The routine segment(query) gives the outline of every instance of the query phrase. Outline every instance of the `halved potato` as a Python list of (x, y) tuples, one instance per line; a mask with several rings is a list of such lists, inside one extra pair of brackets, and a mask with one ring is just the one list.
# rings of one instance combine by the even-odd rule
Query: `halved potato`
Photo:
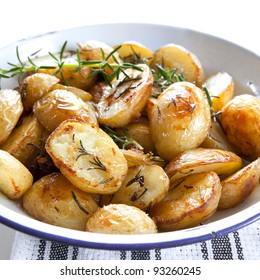
[(15, 200), (21, 198), (32, 185), (33, 183), (33, 177), (29, 170), (18, 160), (9, 153), (0, 149), (0, 191), (10, 199)]
[(113, 193), (119, 189), (127, 173), (127, 168), (128, 170), (126, 159), (114, 141), (102, 130), (96, 125), (82, 122), (75, 120), (66, 120), (60, 124), (48, 138), (46, 144), (46, 150), (55, 164), (66, 177), (77, 187), (87, 192), (104, 194), (105, 193)]
[(153, 55), (153, 51), (139, 42), (133, 41), (126, 41), (121, 44), (114, 46), (115, 49), (120, 46), (120, 47), (117, 51), (119, 54), (125, 61), (136, 64), (141, 63), (143, 63), (145, 59), (147, 60), (151, 59)]
[(156, 165), (145, 165), (141, 166), (134, 166), (129, 168), (128, 171), (127, 176), (119, 190), (114, 193), (110, 195), (103, 195), (101, 199), (101, 204), (105, 205), (113, 203), (114, 204), (120, 203), (134, 206), (139, 208), (145, 211), (163, 199), (169, 188), (169, 179), (167, 175), (162, 168)]
[(37, 155), (37, 151), (33, 145), (41, 146), (42, 142), (42, 134), (44, 133), (44, 129), (34, 114), (31, 114), (26, 116), (21, 120), (21, 124), (19, 126), (15, 127), (11, 134), (5, 143), (1, 147), (1, 149), (6, 151), (11, 154), (27, 167), (31, 162)]
[(115, 234), (142, 234), (157, 233), (157, 229), (155, 224), (153, 220), (143, 211), (136, 207), (122, 204), (111, 204), (98, 209), (95, 213), (93, 213), (87, 222), (86, 231), (98, 233)]
[(0, 145), (4, 144), (7, 139), (16, 125), (20, 117), (24, 110), (20, 93), (18, 91), (9, 89), (4, 89), (6, 90), (0, 90)]
[(174, 185), (163, 200), (150, 209), (149, 213), (150, 217), (154, 220), (159, 230), (164, 231), (170, 231), (188, 228), (196, 226), (210, 217), (216, 212), (221, 194), (221, 184), (218, 175), (214, 172), (207, 172), (205, 173), (193, 174), (184, 178)]
[(207, 80), (203, 83), (203, 87), (206, 87), (210, 95), (212, 103), (212, 108), (214, 112), (217, 112), (221, 110), (224, 106), (226, 104), (233, 98), (234, 94), (234, 82), (232, 76), (231, 76), (226, 72), (222, 71), (215, 74), (206, 79)]
[(220, 209), (225, 209), (233, 207), (244, 201), (254, 190), (259, 184), (260, 172), (260, 157), (254, 161), (221, 182), (222, 187), (222, 191), (218, 207)]
[(223, 107), (222, 112), (219, 116), (219, 119), (226, 135), (229, 140), (233, 145), (239, 155), (247, 157), (251, 160), (257, 159), (260, 155), (260, 100), (256, 97), (248, 94), (244, 94), (235, 97), (230, 101)]
[(151, 136), (158, 154), (164, 159), (169, 161), (182, 152), (186, 150), (196, 148), (203, 142), (207, 135), (211, 124), (211, 118), (210, 109), (207, 98), (202, 90), (190, 82), (176, 82), (167, 88), (158, 98), (156, 102), (150, 105), (149, 113), (150, 129)]
[(150, 65), (154, 65), (156, 63), (162, 66), (167, 69), (173, 69), (177, 68), (177, 73), (183, 73), (185, 81), (191, 82), (196, 84), (197, 86), (201, 86), (202, 82), (204, 79), (204, 72), (201, 64), (197, 56), (190, 51), (184, 47), (176, 44), (168, 44), (161, 47), (154, 53), (153, 57), (150, 62)]
[(74, 186), (60, 173), (53, 173), (43, 177), (34, 183), (30, 190), (23, 196), (22, 205), (27, 213), (36, 219), (46, 223), (66, 228), (84, 231), (89, 215), (98, 209), (98, 206), (92, 195), (80, 190)]
[(93, 108), (89, 103), (85, 102), (80, 98), (73, 93), (69, 91), (60, 89), (56, 89), (51, 91), (43, 96), (42, 98), (35, 102), (33, 107), (33, 111), (37, 118), (40, 122), (47, 130), (51, 132), (62, 122), (67, 119), (77, 119), (86, 122), (90, 123), (97, 124), (97, 120), (96, 115)]
[(227, 177), (242, 168), (242, 159), (238, 156), (232, 152), (216, 149), (210, 149), (198, 148), (185, 151), (168, 163), (169, 164), (165, 167), (165, 171), (170, 178), (171, 182), (175, 182), (175, 181), (184, 177), (191, 174), (203, 172), (208, 172), (213, 171), (217, 173), (222, 179)]
[(131, 68), (124, 70), (124, 73), (120, 72), (118, 79), (116, 78), (112, 80), (112, 87), (108, 85), (102, 88), (103, 92), (101, 97), (99, 101), (96, 105), (97, 110), (98, 114), (98, 119), (99, 123), (113, 127), (123, 127), (141, 116), (142, 111), (146, 105), (148, 99), (150, 95), (153, 82), (153, 76), (148, 66), (144, 64), (140, 64), (136, 65), (142, 70), (133, 69)]

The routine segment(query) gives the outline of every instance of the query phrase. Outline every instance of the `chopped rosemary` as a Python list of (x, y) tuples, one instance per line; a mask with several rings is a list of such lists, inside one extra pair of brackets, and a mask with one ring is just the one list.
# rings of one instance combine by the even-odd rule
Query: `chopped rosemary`
[(73, 191), (71, 191), (72, 197), (75, 202), (81, 211), (88, 215), (89, 215), (89, 213), (80, 203), (77, 197)]
[(103, 171), (107, 171), (107, 170), (106, 166), (102, 163), (98, 157), (99, 156), (94, 156), (93, 161), (89, 160), (90, 163), (96, 166), (94, 167), (90, 167), (86, 170), (99, 169)]
[(86, 150), (83, 145), (82, 140), (80, 140), (80, 148), (78, 148), (79, 154), (76, 159), (77, 160), (82, 156), (87, 155), (91, 155), (91, 153)]
[(139, 183), (140, 187), (143, 187), (144, 185), (144, 177), (142, 174), (140, 177), (141, 169), (139, 169), (139, 170), (135, 176), (135, 177), (130, 180), (126, 185), (127, 188), (129, 186), (136, 182)]
[(209, 92), (207, 88), (205, 87), (203, 87), (203, 90), (206, 95), (206, 96), (208, 100), (209, 106), (212, 107), (212, 100)]

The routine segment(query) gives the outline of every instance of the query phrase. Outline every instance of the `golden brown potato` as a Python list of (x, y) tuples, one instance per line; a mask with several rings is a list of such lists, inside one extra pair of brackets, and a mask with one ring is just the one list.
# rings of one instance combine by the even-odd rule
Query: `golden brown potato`
[(172, 187), (164, 199), (164, 200), (155, 205), (149, 212), (150, 217), (155, 221), (159, 231), (170, 231), (188, 228), (196, 226), (210, 217), (216, 212), (221, 193), (221, 184), (218, 175), (214, 172), (208, 172), (204, 173), (192, 174), (182, 179)]
[(111, 204), (98, 209), (95, 213), (93, 213), (87, 222), (86, 230), (90, 232), (112, 234), (143, 234), (156, 233), (157, 229), (155, 224), (151, 218), (144, 212), (138, 208), (132, 206), (121, 204)]
[(254, 190), (259, 184), (260, 172), (260, 157), (254, 161), (221, 182), (222, 187), (222, 191), (218, 207), (220, 209), (225, 209), (233, 207), (239, 204), (245, 200)]
[(203, 142), (207, 135), (211, 124), (211, 117), (209, 104), (204, 92), (193, 84), (188, 82), (177, 82), (168, 87), (158, 98), (156, 102), (151, 107), (148, 115), (150, 122), (150, 132), (156, 149), (160, 157), (166, 160), (170, 160), (185, 150), (196, 148)]
[(49, 74), (43, 73), (36, 73), (29, 76), (24, 79), (21, 85), (21, 91), (24, 97), (23, 100), (23, 104), (26, 111), (30, 111), (32, 108), (34, 103), (43, 96), (50, 91), (50, 90), (53, 86), (59, 82), (59, 79), (55, 76)]
[(47, 140), (46, 145), (46, 150), (55, 164), (68, 179), (77, 187), (87, 192), (103, 194), (112, 193), (118, 190), (122, 183), (127, 173), (127, 168), (128, 170), (126, 159), (114, 141), (102, 130), (96, 125), (85, 123), (75, 120), (67, 120), (57, 127)]
[(117, 51), (119, 54), (125, 61), (136, 64), (145, 62), (144, 61), (144, 60), (148, 60), (152, 58), (153, 54), (152, 50), (145, 46), (139, 42), (133, 41), (126, 41), (122, 43), (122, 44), (114, 46), (114, 49), (118, 48), (120, 45), (120, 47)]
[(244, 95), (237, 96), (227, 103), (222, 110), (222, 114), (219, 115), (219, 119), (226, 135), (229, 140), (233, 145), (237, 151), (239, 155), (245, 156), (252, 160), (257, 159), (260, 155), (260, 100), (257, 98), (248, 94), (242, 94)]
[(212, 108), (214, 112), (217, 112), (221, 110), (225, 104), (226, 104), (233, 98), (234, 94), (234, 82), (232, 76), (225, 72), (218, 72), (218, 73), (211, 76), (204, 82), (203, 87), (206, 87), (210, 95), (212, 103)]
[(121, 72), (118, 78), (112, 79), (112, 88), (108, 85), (102, 88), (103, 92), (99, 101), (96, 105), (98, 114), (98, 119), (99, 123), (113, 127), (123, 127), (125, 126), (134, 120), (140, 117), (143, 110), (150, 95), (153, 82), (153, 76), (148, 66), (144, 64), (140, 64), (136, 66), (138, 66), (142, 71), (134, 69), (128, 69), (124, 70), (125, 74)]
[(151, 207), (163, 199), (169, 188), (169, 179), (167, 175), (162, 168), (156, 165), (145, 165), (141, 166), (134, 166), (129, 168), (127, 176), (119, 190), (114, 193), (110, 195), (103, 195), (101, 199), (101, 205), (116, 204), (125, 204), (134, 206), (139, 208), (144, 211)]
[(23, 111), (23, 106), (21, 96), (18, 91), (9, 89), (4, 89), (6, 90), (0, 90), (0, 145), (4, 144), (7, 139), (16, 125)]
[(43, 177), (34, 183), (31, 189), (23, 196), (22, 205), (27, 213), (36, 219), (46, 223), (66, 228), (84, 231), (88, 219), (90, 214), (97, 210), (98, 206), (93, 197), (89, 194), (80, 190), (74, 186), (60, 173), (53, 173)]
[(7, 140), (4, 145), (1, 146), (1, 149), (6, 151), (13, 155), (17, 159), (26, 166), (28, 167), (34, 157), (35, 158), (37, 155), (37, 151), (33, 145), (41, 146), (42, 142), (42, 136), (44, 129), (34, 114), (29, 114), (31, 115), (26, 116), (21, 120), (21, 124), (19, 126), (15, 127), (11, 134)]
[(235, 152), (235, 150), (233, 146), (227, 138), (226, 134), (223, 131), (223, 130), (217, 121), (212, 121), (211, 123), (211, 127), (207, 135), (207, 136), (200, 146), (200, 147), (204, 148), (208, 148), (225, 150), (233, 152)]
[(19, 199), (33, 184), (33, 176), (25, 166), (18, 160), (6, 151), (0, 150), (0, 191), (9, 198), (13, 200)]
[(97, 120), (96, 115), (92, 106), (88, 103), (84, 102), (72, 92), (65, 90), (61, 90), (57, 89), (52, 91), (45, 95), (35, 103), (33, 107), (33, 111), (37, 118), (40, 122), (47, 130), (51, 132), (62, 122), (67, 119), (77, 119), (86, 122), (90, 123), (97, 124)]
[(168, 44), (161, 47), (154, 53), (153, 57), (150, 62), (150, 65), (154, 65), (156, 63), (160, 65), (167, 69), (173, 69), (177, 68), (177, 73), (183, 73), (185, 81), (191, 82), (196, 84), (197, 86), (201, 86), (202, 82), (204, 79), (204, 72), (201, 64), (199, 60), (196, 55), (182, 46), (174, 44)]
[(74, 93), (77, 97), (81, 98), (84, 102), (91, 101), (92, 99), (92, 95), (88, 92), (79, 88), (70, 86), (68, 86), (61, 84), (56, 84), (50, 89), (53, 90), (60, 89), (69, 91), (70, 92)]
[(165, 167), (166, 163), (167, 162), (158, 156), (155, 156), (151, 153), (146, 153), (146, 154), (142, 151), (134, 149), (127, 149), (129, 150), (121, 149), (122, 152), (127, 161), (128, 167), (130, 167), (138, 165), (157, 165), (161, 167)]
[(165, 168), (165, 171), (169, 177), (172, 182), (191, 174), (203, 172), (207, 172), (214, 171), (223, 179), (234, 173), (242, 168), (242, 159), (235, 154), (229, 151), (220, 150), (216, 149), (210, 149), (198, 148), (185, 151), (178, 156), (171, 160)]

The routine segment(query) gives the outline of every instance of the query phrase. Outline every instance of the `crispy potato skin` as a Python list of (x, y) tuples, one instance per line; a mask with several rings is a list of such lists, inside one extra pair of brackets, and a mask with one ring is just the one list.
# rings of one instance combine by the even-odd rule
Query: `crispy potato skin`
[(93, 197), (89, 194), (80, 190), (74, 186), (60, 173), (53, 173), (43, 177), (34, 183), (32, 187), (23, 197), (22, 206), (28, 214), (37, 219), (46, 223), (66, 228), (84, 231), (87, 220), (91, 213), (97, 210), (98, 206)]
[(260, 157), (254, 161), (235, 173), (230, 176), (221, 182), (222, 187), (222, 191), (218, 207), (220, 209), (226, 209), (231, 208), (243, 202), (253, 191), (257, 187), (259, 183), (260, 173)]
[(4, 194), (9, 198), (13, 200), (16, 200), (22, 197), (28, 190), (32, 186), (33, 182), (33, 177), (29, 170), (18, 160), (9, 153), (0, 149), (0, 191)]
[(170, 231), (188, 228), (196, 226), (207, 219), (214, 214), (217, 209), (221, 193), (221, 184), (218, 175), (214, 172), (207, 172), (205, 173), (193, 174), (186, 177), (175, 184), (163, 200), (150, 209), (149, 214), (156, 224), (159, 231)]
[(161, 167), (154, 165), (144, 165), (142, 166), (134, 166), (128, 169), (128, 173), (121, 187), (116, 192), (111, 195), (103, 195), (101, 199), (101, 203), (105, 205), (118, 203), (130, 205), (137, 207), (144, 211), (151, 207), (163, 199), (167, 192), (169, 188), (169, 179), (167, 175)]
[(193, 84), (188, 82), (177, 82), (168, 87), (158, 98), (156, 102), (151, 104), (149, 109), (150, 131), (152, 139), (159, 156), (166, 160), (170, 160), (185, 150), (196, 148), (204, 141), (210, 128), (211, 122), (210, 108), (205, 95), (201, 90)]
[(165, 166), (165, 171), (169, 177), (172, 183), (173, 182), (188, 175), (203, 172), (207, 172), (214, 171), (223, 179), (234, 173), (242, 168), (242, 159), (238, 156), (232, 152), (216, 149), (210, 149), (198, 148), (185, 151), (170, 161), (166, 167)]
[(4, 90), (0, 90), (0, 145), (4, 144), (7, 139), (16, 125), (18, 121), (24, 110), (20, 93), (19, 92), (15, 90), (6, 89)]
[(219, 115), (219, 119), (226, 135), (229, 140), (234, 146), (236, 149), (238, 154), (247, 157), (251, 160), (257, 159), (260, 155), (260, 100), (253, 96), (248, 94), (244, 94), (235, 97), (229, 102), (224, 107), (221, 114)]
[(116, 234), (143, 234), (156, 233), (157, 229), (155, 224), (151, 218), (144, 212), (138, 208), (131, 206), (123, 204), (111, 204), (98, 209), (89, 219), (86, 226), (86, 231), (99, 233)]
[(112, 193), (119, 189), (127, 173), (128, 168), (126, 160), (118, 147), (110, 137), (102, 130), (97, 126), (93, 124), (83, 123), (76, 120), (66, 120), (58, 126), (46, 141), (46, 150), (55, 164), (68, 179), (77, 187), (87, 192), (104, 194), (105, 193)]

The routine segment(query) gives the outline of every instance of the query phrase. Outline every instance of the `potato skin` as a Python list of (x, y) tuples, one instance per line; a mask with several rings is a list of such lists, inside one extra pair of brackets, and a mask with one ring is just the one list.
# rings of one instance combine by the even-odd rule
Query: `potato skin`
[(51, 91), (45, 95), (35, 103), (33, 107), (33, 111), (36, 116), (41, 123), (47, 130), (51, 132), (62, 122), (67, 119), (76, 119), (91, 123), (97, 124), (97, 119), (94, 111), (89, 104), (84, 102), (72, 92), (65, 90), (56, 89), (56, 90)]
[(100, 208), (88, 219), (86, 227), (86, 231), (98, 233), (115, 234), (142, 234), (157, 233), (157, 229), (155, 224), (151, 218), (144, 212), (138, 208), (132, 206), (121, 204), (110, 204), (101, 208)]
[(226, 135), (229, 140), (233, 145), (239, 155), (247, 157), (251, 160), (257, 159), (260, 155), (260, 100), (252, 95), (247, 94), (243, 94), (235, 97), (225, 105), (223, 109), (221, 114), (219, 115), (219, 119)]
[(15, 90), (7, 89), (3, 90), (0, 90), (0, 145), (4, 144), (7, 139), (16, 125), (19, 119), (23, 112), (23, 106), (21, 96), (19, 92)]
[(22, 197), (28, 190), (32, 186), (33, 182), (33, 177), (29, 170), (18, 160), (9, 153), (0, 149), (0, 191), (9, 198), (13, 200), (16, 200)]
[(104, 194), (105, 193), (112, 193), (118, 190), (122, 183), (127, 173), (128, 168), (126, 160), (118, 147), (112, 139), (102, 130), (97, 126), (93, 124), (83, 123), (76, 120), (66, 120), (59, 125), (48, 138), (46, 142), (46, 150), (55, 164), (66, 177), (76, 186), (84, 191), (94, 193)]
[(198, 225), (214, 214), (217, 209), (221, 193), (221, 186), (219, 178), (215, 172), (207, 172), (205, 173), (193, 174), (186, 177), (175, 184), (163, 200), (150, 209), (149, 213), (150, 217), (154, 220), (157, 226), (159, 231), (173, 231), (193, 227)]
[(41, 221), (50, 224), (66, 228), (84, 231), (87, 220), (91, 213), (97, 210), (98, 206), (93, 197), (89, 194), (80, 190), (74, 186), (60, 173), (53, 173), (43, 177), (34, 183), (32, 187), (23, 197), (22, 204), (23, 208), (28, 214)]
[(156, 102), (149, 109), (150, 131), (152, 139), (159, 156), (166, 160), (170, 160), (185, 150), (196, 148), (204, 141), (210, 128), (211, 120), (210, 108), (206, 97), (202, 90), (197, 87), (193, 84), (188, 82), (177, 82), (168, 87), (158, 98)]
[(235, 173), (230, 176), (221, 182), (222, 187), (222, 191), (218, 207), (220, 209), (226, 209), (231, 208), (243, 202), (254, 190), (259, 184), (260, 172), (260, 157), (254, 161)]

